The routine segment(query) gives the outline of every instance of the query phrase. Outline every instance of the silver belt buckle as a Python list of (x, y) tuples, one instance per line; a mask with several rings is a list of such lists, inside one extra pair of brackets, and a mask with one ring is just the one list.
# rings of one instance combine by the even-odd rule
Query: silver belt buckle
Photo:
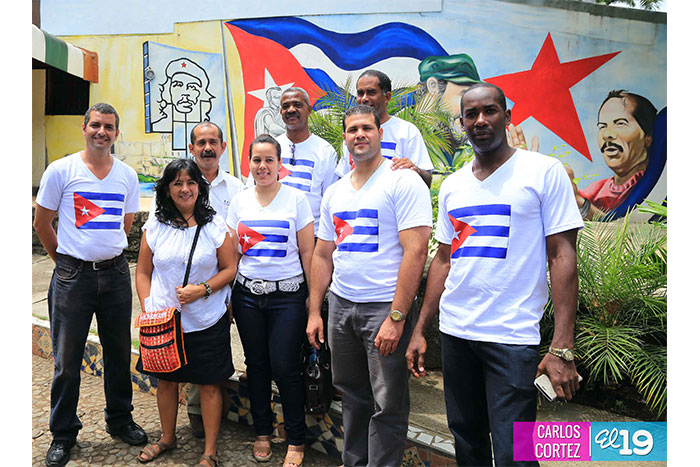
[(266, 289), (266, 282), (260, 279), (254, 279), (256, 280), (252, 280), (248, 283), (248, 287), (251, 292), (252, 293), (256, 295), (262, 295), (265, 293)]

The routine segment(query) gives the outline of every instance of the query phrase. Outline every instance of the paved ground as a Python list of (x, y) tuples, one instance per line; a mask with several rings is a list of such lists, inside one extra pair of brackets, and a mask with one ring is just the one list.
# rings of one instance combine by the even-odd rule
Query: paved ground
[[(117, 438), (113, 438), (104, 431), (104, 397), (101, 377), (83, 374), (82, 378), (78, 414), (84, 426), (78, 437), (78, 443), (71, 451), (71, 460), (68, 466), (108, 466), (141, 465), (136, 459), (140, 448), (128, 445)], [(53, 360), (32, 355), (33, 408), (32, 413), (32, 466), (43, 466), (45, 455), (52, 440), (48, 424), (50, 405), (50, 387), (53, 374)], [(253, 428), (223, 420), (218, 442), (220, 463), (224, 466), (258, 466), (252, 457)], [(148, 465), (172, 466), (195, 465), (203, 451), (203, 441), (194, 437), (190, 430), (185, 408), (181, 407), (178, 416), (177, 428), (178, 449), (164, 455)], [(134, 420), (143, 427), (151, 440), (157, 440), (161, 434), (155, 397), (145, 392), (134, 391)], [(338, 466), (339, 462), (308, 447), (303, 466), (312, 467)], [(273, 439), (273, 457), (270, 466), (281, 465), (286, 451), (286, 442)]]

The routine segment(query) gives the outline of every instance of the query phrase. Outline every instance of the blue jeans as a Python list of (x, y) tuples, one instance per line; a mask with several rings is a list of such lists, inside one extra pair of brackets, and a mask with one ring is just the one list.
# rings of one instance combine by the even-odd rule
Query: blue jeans
[(289, 444), (296, 445), (304, 444), (306, 427), (305, 422), (305, 404), (304, 385), (301, 370), (300, 353), (305, 334), (307, 315), (305, 305), (307, 287), (303, 283), (297, 292), (276, 292), (260, 295), (254, 294), (237, 282), (233, 294), (233, 312), (244, 351), (252, 416), (256, 435), (261, 436), (271, 435), (273, 428), (273, 413), (271, 409), (271, 382), (274, 378), (280, 393), (284, 418)]
[(131, 344), (130, 330), (132, 303), (132, 295), (128, 261), (124, 256), (119, 257), (116, 266), (97, 271), (79, 266), (80, 261), (65, 255), (58, 255), (48, 293), (49, 318), (55, 367), (51, 391), (50, 429), (55, 439), (74, 440), (82, 425), (76, 413), (79, 394), (81, 371), (86, 342), (93, 314), (97, 320), (99, 338), (103, 349), (105, 407), (105, 420), (110, 427), (119, 428), (132, 420)]
[(441, 333), (444, 388), (448, 425), (455, 439), (456, 460), (459, 466), (492, 466), (491, 439), (493, 443), (493, 456), (496, 466), (509, 466), (513, 465), (538, 466), (538, 462), (513, 462), (513, 421), (535, 421), (536, 413), (537, 391), (534, 384), (539, 358), (537, 345), (515, 345), (467, 340)]

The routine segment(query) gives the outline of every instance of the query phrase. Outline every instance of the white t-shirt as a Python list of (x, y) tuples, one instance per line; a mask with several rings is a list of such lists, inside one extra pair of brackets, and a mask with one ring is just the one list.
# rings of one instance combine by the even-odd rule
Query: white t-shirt
[[(182, 284), (192, 244), (197, 227), (195, 226), (184, 229), (179, 229), (159, 222), (155, 217), (150, 217), (142, 228), (148, 245), (153, 253), (153, 268), (150, 295), (144, 300), (146, 311), (153, 311), (177, 306), (176, 288)], [(229, 232), (222, 218), (216, 214), (212, 220), (202, 227), (194, 253), (188, 283), (193, 284), (209, 280), (219, 272), (217, 250), (221, 246)], [(216, 323), (225, 312), (230, 288), (225, 286), (206, 299), (201, 298), (182, 307), (182, 322), (183, 332), (192, 332), (207, 329)]]
[(441, 243), (452, 245), (450, 269), (440, 301), (440, 331), (464, 339), (510, 344), (535, 345), (540, 343), (539, 323), (548, 298), (546, 236), (584, 227), (573, 193), (571, 183), (562, 165), (557, 159), (529, 151), (519, 150), (484, 181), (480, 181), (472, 174), (472, 162), (445, 179), (439, 192), (439, 214), (434, 237)]
[(323, 197), (318, 238), (336, 243), (333, 259), (334, 270), (330, 290), (337, 295), (357, 303), (380, 302), (392, 302), (394, 297), (400, 264), (403, 257), (403, 250), (398, 237), (399, 231), (421, 226), (432, 226), (432, 212), (429, 190), (418, 174), (410, 170), (392, 170), (390, 162), (384, 160), (360, 190), (355, 190), (350, 181), (351, 174), (346, 175), (332, 186)]
[[(383, 132), (381, 143), (381, 152), (384, 158), (390, 160), (394, 157), (401, 158), (409, 158), (418, 168), (430, 171), (434, 168), (421, 134), (417, 127), (411, 123), (394, 116), (392, 116), (388, 121), (381, 125)], [(352, 162), (346, 145), (344, 143), (343, 148), (343, 156), (338, 162), (336, 169), (336, 174), (341, 177), (348, 173), (355, 166)]]
[(239, 243), (237, 247), (241, 257), (238, 267), (238, 273), (249, 279), (260, 279), (274, 281), (286, 279), (303, 274), (296, 233), (314, 221), (309, 204), (303, 192), (284, 185), (283, 184), (272, 202), (267, 207), (262, 207), (257, 200), (255, 189), (247, 189), (235, 197), (229, 210), (226, 223), (237, 232)]
[[(239, 179), (220, 169), (216, 177), (209, 186), (209, 202), (211, 207), (225, 220), (232, 198), (247, 187), (239, 180)], [(149, 218), (155, 217), (156, 199), (154, 195), (149, 210)]]
[(80, 151), (55, 161), (49, 165), (42, 176), (36, 202), (44, 208), (58, 212), (57, 252), (86, 261), (103, 261), (119, 255), (127, 245), (127, 238), (124, 229), (124, 215), (138, 211), (139, 207), (139, 186), (137, 174), (132, 168), (114, 157), (110, 173), (102, 181), (94, 175), (83, 161)]
[[(314, 234), (318, 229), (318, 220), (322, 196), (331, 184), (335, 182), (338, 178), (335, 173), (337, 154), (331, 145), (323, 139), (313, 134), (303, 142), (294, 144), (295, 165), (291, 165), (292, 144), (285, 132), (275, 138), (281, 146), (282, 164), (283, 168), (280, 172), (279, 179), (283, 184), (296, 188), (305, 193), (314, 217)], [(247, 179), (246, 187), (254, 187), (254, 179), (251, 174)]]

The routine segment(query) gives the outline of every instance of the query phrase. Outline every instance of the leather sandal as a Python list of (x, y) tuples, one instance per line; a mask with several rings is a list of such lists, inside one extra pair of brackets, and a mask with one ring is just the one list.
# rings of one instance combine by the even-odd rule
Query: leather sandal
[(303, 462), (304, 456), (304, 445), (297, 446), (289, 445), (288, 450), (283, 463), (284, 467), (301, 467)]
[[(256, 436), (256, 438), (253, 447), (253, 455), (254, 459), (258, 462), (267, 462), (271, 459), (272, 455), (271, 448), (270, 444), (271, 436)], [(256, 453), (263, 453), (262, 457)]]
[[(137, 457), (138, 461), (142, 463), (146, 463), (152, 461), (157, 458), (161, 455), (166, 452), (175, 449), (177, 445), (176, 441), (169, 445), (159, 440), (155, 443), (150, 444), (141, 449)], [(143, 453), (147, 457), (141, 457)]]
[(216, 456), (208, 455), (202, 455), (200, 458), (199, 463), (194, 467), (216, 467), (220, 464), (218, 464), (218, 459)]

